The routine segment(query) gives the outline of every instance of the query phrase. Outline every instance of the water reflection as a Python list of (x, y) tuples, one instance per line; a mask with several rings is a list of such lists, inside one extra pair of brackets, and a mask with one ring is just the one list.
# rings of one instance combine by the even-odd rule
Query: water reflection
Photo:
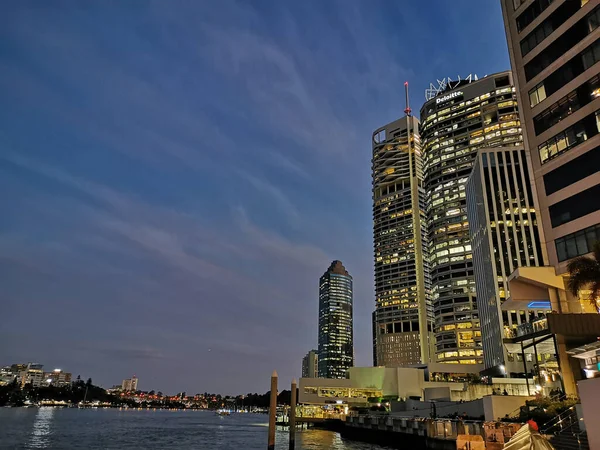
[(34, 423), (29, 445), (27, 446), (30, 448), (49, 448), (49, 439), (51, 432), (51, 424), (55, 408), (49, 407), (39, 407)]

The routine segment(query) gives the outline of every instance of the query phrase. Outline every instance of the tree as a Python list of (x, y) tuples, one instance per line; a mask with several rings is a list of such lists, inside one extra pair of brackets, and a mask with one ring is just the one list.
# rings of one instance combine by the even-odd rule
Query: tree
[(568, 289), (573, 295), (578, 296), (578, 292), (585, 288), (589, 289), (591, 293), (589, 300), (593, 307), (600, 313), (600, 307), (599, 303), (600, 297), (600, 240), (593, 245), (593, 257), (581, 256), (570, 261), (567, 267), (569, 274), (569, 279), (567, 285)]
[(86, 387), (87, 385), (88, 387), (92, 386), (92, 379), (90, 378), (89, 377), (86, 383)]

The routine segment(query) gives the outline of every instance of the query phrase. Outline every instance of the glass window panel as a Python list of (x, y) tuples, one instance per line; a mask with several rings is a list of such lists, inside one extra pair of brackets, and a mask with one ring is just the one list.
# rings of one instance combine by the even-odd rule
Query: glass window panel
[(570, 258), (577, 256), (578, 256), (576, 242), (574, 238), (570, 237), (566, 239), (566, 245), (567, 257)]
[(581, 232), (576, 233), (575, 237), (577, 246), (577, 249), (578, 255), (584, 254), (588, 252), (588, 248), (584, 231), (579, 231)]

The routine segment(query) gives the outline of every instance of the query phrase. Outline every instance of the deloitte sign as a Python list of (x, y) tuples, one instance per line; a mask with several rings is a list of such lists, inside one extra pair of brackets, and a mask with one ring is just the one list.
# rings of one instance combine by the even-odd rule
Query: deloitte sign
[(463, 91), (457, 91), (453, 92), (438, 98), (436, 98), (436, 104), (440, 104), (448, 101), (455, 98), (463, 95)]

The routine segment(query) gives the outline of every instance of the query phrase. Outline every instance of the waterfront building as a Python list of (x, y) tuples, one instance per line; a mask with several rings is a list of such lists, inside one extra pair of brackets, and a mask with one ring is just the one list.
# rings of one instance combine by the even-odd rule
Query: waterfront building
[(42, 385), (44, 372), (43, 371), (43, 365), (35, 363), (29, 363), (20, 371), (18, 376), (22, 387), (26, 385), (30, 385), (33, 387), (38, 387)]
[(318, 378), (318, 354), (317, 350), (311, 350), (302, 358), (302, 377), (307, 378)]
[(60, 369), (55, 369), (51, 372), (44, 372), (43, 379), (43, 384), (50, 386), (50, 385), (55, 386), (63, 386), (67, 385), (71, 383), (72, 375), (71, 373), (65, 372)]
[(121, 387), (123, 391), (137, 391), (138, 389), (138, 378), (134, 375), (132, 378), (123, 380)]
[(510, 298), (502, 306), (503, 310), (526, 309), (532, 300), (548, 303), (552, 311), (543, 319), (519, 326), (515, 337), (505, 339), (508, 345), (518, 346), (533, 353), (529, 368), (541, 386), (548, 376), (540, 368), (540, 351), (555, 353), (564, 390), (568, 395), (577, 395), (576, 382), (584, 376), (596, 376), (592, 361), (596, 356), (600, 326), (600, 317), (588, 301), (587, 292), (583, 291), (574, 296), (566, 289), (567, 265), (572, 258), (590, 253), (593, 243), (600, 239), (600, 203), (597, 199), (600, 194), (600, 119), (600, 63), (600, 1), (535, 0), (526, 2), (515, 0), (502, 0), (502, 7), (510, 59), (521, 104), (520, 113), (524, 127), (525, 148), (529, 151), (534, 181), (533, 188), (538, 199), (542, 250), (549, 267), (519, 268), (509, 277)]
[(347, 369), (353, 366), (354, 361), (353, 352), (353, 291), (352, 278), (341, 262), (336, 260), (332, 262), (327, 270), (320, 279), (319, 286), (319, 320), (318, 343), (318, 376), (324, 378), (345, 378)]
[(467, 214), (465, 186), (478, 150), (482, 148), (503, 146), (509, 147), (522, 145), (521, 125), (519, 120), (516, 95), (510, 72), (502, 72), (479, 79), (471, 76), (459, 81), (445, 79), (427, 91), (427, 100), (420, 110), (421, 123), (420, 132), (425, 171), (424, 182), (427, 198), (427, 217), (430, 249), (429, 256), (433, 308), (435, 318), (436, 360), (444, 363), (478, 364), (483, 362), (480, 322), (475, 289), (471, 244)]
[(373, 358), (375, 366), (395, 367), (426, 363), (430, 360), (434, 342), (428, 254), (429, 248), (426, 229), (425, 192), (423, 184), (423, 167), (418, 119), (408, 115), (376, 130), (372, 137), (372, 179), (374, 256), (376, 308), (372, 315), (373, 337)]
[(478, 307), (481, 329), (485, 370), (484, 374), (491, 376), (504, 376), (511, 373), (522, 373), (523, 366), (519, 359), (521, 353), (508, 353), (502, 338), (515, 336), (517, 326), (544, 317), (551, 305), (534, 301), (530, 309), (518, 311), (502, 311), (501, 306), (509, 295), (508, 278), (518, 267), (543, 266), (543, 261), (538, 229), (538, 220), (532, 188), (532, 181), (526, 153), (523, 147), (480, 148), (466, 185), (467, 210), (473, 257), (473, 263)]
[(536, 0), (532, 2), (516, 2), (512, 0), (503, 0), (502, 5), (510, 58), (519, 94), (526, 142), (530, 151), (535, 185), (539, 202), (543, 228), (543, 241), (549, 264), (555, 267), (558, 274), (564, 273), (569, 259), (591, 252), (592, 243), (600, 239), (600, 133), (600, 51), (600, 6), (598, 1)]

